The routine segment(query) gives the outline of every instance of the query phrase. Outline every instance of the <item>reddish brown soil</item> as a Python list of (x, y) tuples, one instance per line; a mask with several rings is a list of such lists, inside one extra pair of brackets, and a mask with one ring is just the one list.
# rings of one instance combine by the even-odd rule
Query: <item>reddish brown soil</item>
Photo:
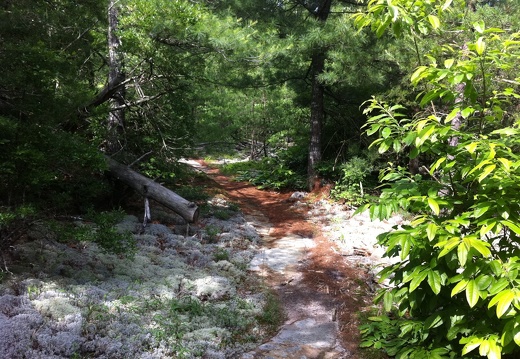
[[(212, 169), (208, 173), (215, 182), (219, 190), (232, 201), (238, 203), (245, 213), (259, 211), (268, 217), (273, 227), (269, 235), (280, 238), (291, 233), (313, 238), (317, 245), (309, 250), (309, 259), (303, 269), (303, 279), (300, 285), (302, 290), (292, 295), (281, 295), (281, 300), (289, 302), (302, 299), (293, 296), (301, 296), (307, 293), (319, 293), (326, 294), (330, 301), (335, 307), (335, 319), (339, 321), (340, 335), (342, 342), (342, 346), (350, 352), (349, 358), (360, 358), (359, 349), (360, 337), (358, 327), (359, 323), (357, 315), (370, 301), (365, 282), (366, 274), (363, 269), (349, 265), (341, 255), (332, 249), (334, 245), (324, 237), (319, 228), (308, 221), (303, 213), (294, 209), (289, 199), (291, 193), (260, 190), (247, 183), (233, 181), (229, 178), (220, 174), (218, 170)], [(308, 198), (319, 198), (321, 193), (315, 192)]]

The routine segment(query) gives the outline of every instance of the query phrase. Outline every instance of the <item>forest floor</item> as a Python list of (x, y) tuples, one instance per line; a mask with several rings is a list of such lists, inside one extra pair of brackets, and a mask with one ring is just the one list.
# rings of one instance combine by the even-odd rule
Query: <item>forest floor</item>
[[(34, 221), (17, 241), (0, 253), (0, 358), (21, 359), (124, 359), (194, 358), (209, 359), (320, 359), (367, 358), (367, 353), (359, 349), (359, 318), (368, 315), (377, 285), (374, 278), (385, 250), (376, 244), (376, 236), (401, 223), (404, 219), (395, 217), (388, 221), (370, 221), (366, 213), (354, 214), (354, 210), (328, 200), (326, 192), (298, 193), (260, 190), (248, 183), (238, 182), (221, 174), (215, 166), (199, 161), (186, 161), (204, 174), (194, 176), (192, 185), (208, 194), (200, 203), (201, 215), (198, 223), (189, 226), (178, 216), (155, 203), (151, 204), (153, 222), (144, 227), (138, 218), (142, 215), (142, 199), (136, 198), (117, 227), (120, 232), (132, 236), (137, 246), (136, 254), (130, 257), (108, 253), (94, 243), (63, 233), (60, 239), (55, 228), (44, 221)], [(81, 230), (97, 231), (96, 226), (87, 220), (75, 217), (67, 223)]]
[(382, 258), (385, 250), (376, 244), (376, 236), (403, 222), (401, 217), (397, 216), (388, 221), (371, 221), (365, 213), (354, 216), (354, 209), (329, 201), (327, 187), (310, 193), (270, 191), (258, 189), (250, 184), (235, 181), (219, 173), (217, 169), (208, 167), (206, 163), (199, 161), (200, 167), (215, 183), (228, 199), (238, 204), (246, 217), (262, 235), (263, 252), (252, 260), (249, 269), (257, 272), (278, 295), (285, 314), (284, 322), (277, 335), (256, 349), (244, 355), (243, 359), (264, 358), (350, 358), (354, 359), (366, 357), (367, 353), (359, 350), (360, 336), (359, 330), (360, 318), (368, 315), (372, 307), (372, 299), (377, 287), (375, 275), (379, 267), (389, 261)]

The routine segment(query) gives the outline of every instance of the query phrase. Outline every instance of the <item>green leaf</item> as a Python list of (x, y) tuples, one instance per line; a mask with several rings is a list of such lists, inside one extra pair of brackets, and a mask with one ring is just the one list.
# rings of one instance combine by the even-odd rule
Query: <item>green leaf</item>
[(409, 290), (410, 293), (414, 291), (424, 280), (427, 277), (429, 270), (425, 269), (421, 271), (418, 274), (414, 275), (410, 283)]
[(477, 250), (483, 257), (487, 257), (491, 256), (490, 245), (489, 243), (478, 239), (472, 238), (468, 238), (469, 243), (471, 247)]
[(482, 342), (482, 338), (472, 337), (471, 338), (465, 345), (462, 350), (461, 354), (464, 355), (470, 352), (480, 346)]
[(490, 165), (486, 166), (484, 170), (481, 174), (478, 179), (479, 182), (483, 182), (481, 181), (486, 178), (496, 167), (495, 163)]
[(434, 239), (437, 232), (438, 226), (434, 223), (429, 223), (427, 226), (426, 231), (428, 239), (431, 241)]
[(429, 329), (437, 327), (443, 323), (442, 317), (438, 314), (433, 314), (425, 320), (424, 324), (424, 328)]
[(427, 201), (429, 206), (435, 215), (439, 215), (440, 214), (440, 210), (438, 202), (434, 199), (430, 197), (428, 197)]
[(451, 293), (451, 297), (452, 297), (466, 289), (467, 283), (468, 285), (468, 280), (466, 279), (462, 279), (462, 280), (458, 282), (456, 286), (452, 289)]
[(498, 318), (502, 317), (508, 310), (511, 304), (515, 297), (515, 293), (511, 290), (506, 290), (504, 295), (500, 297), (500, 299), (497, 304), (496, 310), (496, 314)]
[(438, 17), (434, 15), (428, 15), (428, 20), (432, 26), (433, 29), (438, 29), (440, 26), (440, 21)]
[(515, 233), (515, 234), (520, 235), (520, 227), (516, 224), (508, 220), (501, 220), (500, 223), (501, 223), (507, 227)]
[(440, 291), (442, 286), (442, 282), (441, 277), (438, 271), (431, 270), (429, 271), (428, 272), (428, 283), (430, 286), (433, 292), (437, 295)]
[(410, 80), (412, 84), (416, 85), (421, 79), (427, 75), (426, 70), (427, 72), (428, 68), (427, 66), (419, 66), (412, 75)]
[(377, 132), (381, 126), (380, 124), (372, 124), (372, 125), (370, 129), (366, 131), (367, 135), (370, 136)]
[(463, 242), (458, 245), (457, 252), (458, 257), (460, 264), (462, 267), (466, 265), (468, 254), (468, 249), (465, 243)]
[(506, 172), (509, 172), (511, 167), (512, 161), (509, 160), (505, 158), (498, 158), (498, 161), (500, 161), (503, 167)]
[(466, 298), (471, 308), (475, 306), (477, 304), (479, 297), (479, 292), (478, 287), (475, 281), (476, 280), (471, 279), (468, 283), (465, 290), (466, 294)]
[(480, 217), (488, 211), (491, 205), (491, 203), (489, 202), (483, 202), (477, 204), (473, 214), (474, 218), (478, 218)]
[(465, 146), (465, 148), (469, 153), (473, 154), (475, 151), (477, 147), (478, 143), (479, 142), (473, 142)]
[(385, 127), (381, 132), (381, 133), (382, 138), (386, 138), (385, 139), (389, 137), (392, 131), (390, 127)]
[(473, 26), (476, 31), (481, 34), (484, 33), (485, 29), (485, 24), (481, 19), (480, 21), (473, 23)]
[(487, 357), (489, 359), (500, 359), (501, 357), (501, 349), (497, 344), (495, 340), (490, 339), (488, 339), (488, 340), (490, 347)]
[(385, 292), (383, 296), (383, 302), (385, 311), (390, 312), (392, 308), (393, 302), (393, 295), (392, 291), (389, 291), (389, 290)]
[(459, 108), (454, 108), (447, 116), (445, 120), (445, 123), (449, 123), (450, 122), (459, 114), (460, 110)]
[(411, 248), (411, 237), (410, 239), (409, 235), (403, 235), (400, 240), (401, 250), (400, 254), (400, 258), (401, 260), (405, 260), (408, 256)]
[(444, 65), (447, 69), (451, 68), (455, 61), (453, 58), (449, 58), (451, 59), (447, 59), (444, 61)]
[(476, 47), (476, 51), (478, 55), (482, 56), (486, 49), (486, 45), (484, 41), (483, 37), (480, 37), (477, 41), (475, 45)]

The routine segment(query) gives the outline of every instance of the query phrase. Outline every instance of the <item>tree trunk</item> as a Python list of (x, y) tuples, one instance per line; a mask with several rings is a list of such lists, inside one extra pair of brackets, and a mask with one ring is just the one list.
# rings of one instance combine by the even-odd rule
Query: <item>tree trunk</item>
[[(325, 115), (324, 96), (324, 87), (319, 79), (319, 75), (323, 73), (325, 68), (326, 54), (326, 49), (322, 48), (316, 48), (312, 56), (311, 67), (312, 95), (311, 99), (310, 132), (310, 137), (307, 174), (307, 182), (309, 190), (313, 190), (317, 181), (316, 165), (322, 160), (321, 145), (322, 128)], [(319, 2), (318, 7), (313, 7), (309, 10), (313, 12), (314, 17), (321, 22), (325, 23), (330, 13), (332, 0), (323, 0)]]
[(138, 192), (145, 197), (152, 199), (172, 210), (181, 216), (190, 223), (198, 221), (199, 210), (196, 204), (187, 200), (161, 185), (138, 173), (130, 169), (129, 167), (119, 163), (111, 158), (107, 157), (107, 160), (110, 172), (117, 178)]
[(312, 190), (317, 179), (316, 166), (322, 159), (321, 146), (322, 125), (324, 118), (324, 88), (317, 77), (317, 76), (323, 72), (325, 63), (325, 55), (320, 52), (313, 56), (311, 67), (312, 81), (311, 113), (310, 118), (310, 137), (307, 174), (308, 184), (309, 190)]
[[(118, 0), (110, 0), (108, 10), (108, 38), (109, 64), (108, 85), (121, 83), (125, 80), (125, 75), (123, 69), (123, 57), (120, 49), (121, 43), (120, 39), (117, 33), (119, 24)], [(109, 154), (115, 153), (121, 149), (122, 145), (120, 140), (123, 133), (124, 125), (125, 86), (112, 87), (116, 89), (112, 95), (110, 101), (110, 111), (108, 115), (107, 124), (108, 131), (106, 141), (105, 152)]]

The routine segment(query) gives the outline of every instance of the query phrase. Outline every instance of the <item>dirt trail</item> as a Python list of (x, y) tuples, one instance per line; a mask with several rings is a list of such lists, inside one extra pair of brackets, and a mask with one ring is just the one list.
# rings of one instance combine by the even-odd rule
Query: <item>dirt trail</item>
[(262, 236), (264, 248), (258, 256), (253, 259), (250, 270), (264, 277), (267, 284), (277, 292), (285, 310), (286, 319), (279, 332), (275, 336), (252, 352), (244, 354), (241, 359), (270, 358), (326, 358), (330, 359), (349, 358), (359, 358), (358, 348), (359, 340), (357, 313), (370, 302), (366, 287), (367, 273), (363, 268), (349, 264), (332, 243), (323, 236), (321, 229), (321, 219), (314, 218), (314, 223), (307, 219), (307, 213), (312, 205), (307, 199), (304, 203), (290, 199), (291, 193), (259, 190), (247, 183), (235, 182), (201, 162), (205, 172), (214, 180), (219, 188), (230, 200), (239, 204), (248, 221), (255, 226)]

